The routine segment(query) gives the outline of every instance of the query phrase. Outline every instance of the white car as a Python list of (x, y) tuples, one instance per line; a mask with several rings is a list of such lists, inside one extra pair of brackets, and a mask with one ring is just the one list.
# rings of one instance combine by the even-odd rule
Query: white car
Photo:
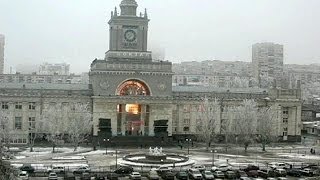
[(89, 167), (83, 166), (81, 167), (79, 167), (76, 171), (75, 169), (74, 174), (81, 174), (85, 172), (90, 172), (91, 170)]
[(188, 171), (189, 177), (190, 177), (195, 180), (198, 179), (202, 179), (202, 175), (198, 169), (189, 169)]
[(57, 174), (52, 172), (52, 173), (49, 174), (48, 179), (49, 180), (58, 180), (58, 178)]
[(201, 172), (207, 169), (206, 168), (204, 165), (194, 165), (190, 167), (193, 169), (197, 169)]
[(28, 180), (29, 178), (29, 176), (27, 172), (25, 171), (21, 171), (19, 175), (19, 178), (22, 180)]
[(138, 172), (133, 172), (129, 175), (130, 179), (139, 180), (141, 179), (141, 174)]
[(155, 170), (159, 173), (170, 171), (172, 170), (172, 168), (168, 166), (161, 166), (155, 169)]
[(65, 168), (61, 166), (54, 166), (51, 171), (57, 173), (64, 173), (65, 172)]
[(285, 169), (286, 168), (286, 164), (281, 162), (270, 162), (272, 163), (268, 163), (268, 167), (275, 169)]
[(232, 167), (227, 164), (220, 164), (220, 165), (212, 167), (211, 170), (214, 171), (220, 171), (224, 172), (230, 170), (232, 170)]

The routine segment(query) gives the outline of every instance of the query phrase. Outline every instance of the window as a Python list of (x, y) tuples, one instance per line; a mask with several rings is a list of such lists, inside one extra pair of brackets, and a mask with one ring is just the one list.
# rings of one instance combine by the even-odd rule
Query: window
[(29, 109), (31, 110), (35, 110), (35, 106), (36, 108), (35, 104), (37, 103), (33, 102), (29, 102)]
[(289, 108), (283, 108), (283, 114), (289, 114)]
[(9, 109), (9, 107), (8, 102), (2, 102), (2, 109)]
[(184, 124), (190, 124), (190, 119), (184, 119)]
[(15, 105), (15, 109), (22, 109), (22, 104), (18, 102), (16, 102)]
[(186, 132), (190, 131), (189, 130), (189, 127), (184, 127), (183, 131), (184, 130)]
[(35, 129), (35, 117), (29, 117), (29, 130), (31, 130)]
[(15, 129), (20, 130), (22, 129), (22, 117), (15, 117)]
[(288, 118), (283, 118), (283, 123), (288, 123)]

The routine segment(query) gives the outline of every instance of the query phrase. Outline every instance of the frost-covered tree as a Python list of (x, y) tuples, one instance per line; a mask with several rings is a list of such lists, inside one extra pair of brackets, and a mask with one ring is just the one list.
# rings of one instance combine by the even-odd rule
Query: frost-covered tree
[(263, 107), (259, 109), (257, 113), (258, 121), (257, 132), (259, 136), (259, 140), (261, 141), (262, 146), (262, 150), (265, 151), (265, 148), (266, 144), (272, 142), (276, 140), (276, 135), (275, 130), (274, 130), (277, 125), (276, 126), (276, 121), (278, 116), (275, 107), (271, 106), (272, 107)]
[(80, 143), (84, 141), (89, 135), (92, 129), (92, 116), (89, 108), (90, 108), (88, 104), (83, 104), (77, 103), (67, 112), (68, 116), (67, 114), (68, 119), (66, 128), (69, 139), (73, 145), (74, 149), (74, 151), (76, 151), (79, 144)]
[(13, 135), (12, 129), (10, 126), (8, 115), (9, 114), (1, 110), (0, 111), (0, 180), (8, 180), (16, 178), (12, 176), (13, 174), (13, 169), (10, 167), (10, 163), (2, 159), (4, 158), (1, 157), (5, 157), (9, 152), (8, 153), (6, 149), (8, 149), (9, 151), (11, 141), (14, 136)]
[(52, 152), (54, 153), (56, 147), (62, 139), (65, 133), (65, 124), (64, 119), (65, 113), (62, 109), (60, 105), (54, 104), (52, 104), (45, 108), (42, 113), (41, 120), (40, 120), (43, 125), (42, 127), (44, 132), (46, 133), (46, 139), (50, 142), (52, 143)]
[(249, 86), (249, 80), (244, 78), (236, 77), (234, 79), (228, 82), (230, 88), (248, 88)]
[(212, 140), (216, 137), (218, 128), (216, 127), (219, 123), (220, 117), (220, 105), (217, 99), (211, 100), (205, 97), (200, 103), (200, 105), (198, 109), (198, 115), (197, 120), (198, 118), (197, 127), (197, 133), (198, 137), (206, 143), (206, 147), (208, 151), (209, 147), (209, 146)]
[(314, 98), (319, 98), (320, 96), (320, 82), (312, 82), (304, 84), (301, 87), (302, 93), (302, 97), (303, 103), (307, 104), (311, 104)]
[(248, 147), (254, 140), (255, 140), (257, 132), (257, 103), (253, 100), (243, 100), (242, 104), (240, 106), (234, 107), (235, 116), (235, 120), (232, 124), (232, 129), (238, 139), (238, 142), (243, 144), (246, 152)]

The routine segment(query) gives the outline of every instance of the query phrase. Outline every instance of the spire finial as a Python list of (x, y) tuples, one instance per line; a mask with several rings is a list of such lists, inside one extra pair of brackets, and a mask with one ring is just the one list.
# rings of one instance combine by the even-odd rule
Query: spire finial
[(118, 15), (117, 11), (117, 7), (115, 7), (114, 14), (114, 16), (117, 16)]
[(145, 9), (144, 18), (148, 19), (146, 18), (148, 18), (147, 9), (146, 7)]

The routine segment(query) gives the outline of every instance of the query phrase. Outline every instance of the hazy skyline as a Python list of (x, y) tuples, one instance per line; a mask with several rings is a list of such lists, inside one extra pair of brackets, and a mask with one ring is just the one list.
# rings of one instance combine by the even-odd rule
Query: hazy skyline
[[(320, 16), (320, 0), (255, 0), (160, 0), (135, 0), (139, 3), (138, 12), (143, 12), (147, 7), (150, 20), (149, 29), (149, 51), (151, 46), (165, 49), (166, 59), (173, 62), (211, 60), (216, 59), (228, 61), (232, 60), (251, 61), (251, 45), (259, 42), (272, 42), (284, 45), (284, 63), (308, 64), (313, 63), (320, 63), (320, 52), (318, 48), (320, 41), (320, 24), (318, 20)], [(59, 63), (64, 62), (71, 64), (71, 72), (80, 72), (89, 71), (92, 60), (96, 58), (104, 59), (104, 54), (108, 49), (109, 35), (107, 22), (110, 18), (110, 13), (116, 5), (119, 9), (120, 0), (71, 0), (67, 1), (59, 0), (0, 0), (0, 34), (6, 35), (5, 58), (6, 69), (8, 73), (8, 66), (15, 66), (19, 64), (39, 64), (43, 62)]]

